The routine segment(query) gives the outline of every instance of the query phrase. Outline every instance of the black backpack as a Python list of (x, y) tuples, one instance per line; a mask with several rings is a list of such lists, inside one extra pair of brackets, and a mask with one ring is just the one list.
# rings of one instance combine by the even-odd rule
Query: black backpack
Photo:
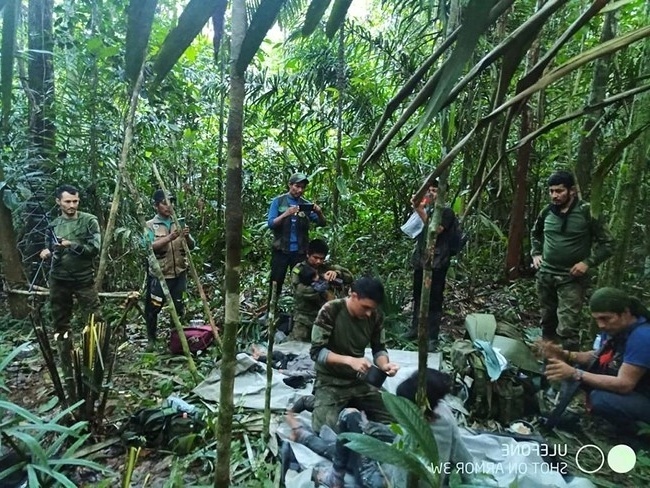
[(467, 241), (467, 237), (464, 233), (460, 221), (455, 215), (453, 222), (449, 230), (449, 239), (448, 237), (450, 255), (452, 256), (456, 255), (460, 253), (464, 247)]

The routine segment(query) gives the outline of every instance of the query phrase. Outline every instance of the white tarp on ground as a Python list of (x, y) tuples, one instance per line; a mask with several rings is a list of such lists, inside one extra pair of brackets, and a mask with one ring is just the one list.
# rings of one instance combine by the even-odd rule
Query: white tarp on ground
[[(506, 437), (484, 434), (479, 435), (463, 430), (463, 438), (469, 450), (475, 458), (476, 465), (465, 469), (479, 469), (493, 475), (496, 481), (492, 486), (507, 487), (517, 478), (517, 486), (529, 488), (591, 488), (594, 484), (583, 478), (574, 478), (569, 482), (565, 481), (559, 472), (550, 470), (539, 455), (535, 442), (522, 443)], [(234, 400), (236, 405), (253, 410), (263, 410), (266, 384), (266, 365), (255, 360), (247, 354), (242, 353), (237, 356), (237, 372), (234, 389)], [(294, 455), (304, 470), (300, 473), (289, 473), (286, 482), (287, 488), (307, 488), (315, 486), (310, 480), (312, 467), (324, 465), (330, 462), (301, 445), (291, 442)], [(301, 389), (292, 388), (283, 383), (284, 375), (274, 369), (271, 402), (271, 409), (282, 412), (300, 396), (311, 394), (312, 383)], [(401, 381), (417, 370), (417, 351), (389, 350), (390, 360), (400, 365), (400, 370), (396, 376), (385, 381), (384, 388), (393, 393)], [(220, 371), (218, 366), (208, 377), (192, 391), (205, 401), (218, 403), (220, 388)], [(287, 342), (278, 345), (275, 350), (285, 353), (308, 354), (309, 343)], [(439, 353), (429, 353), (427, 366), (438, 369), (441, 361)], [(281, 438), (287, 439), (291, 429), (285, 424), (278, 426), (277, 432)], [(300, 415), (306, 426), (311, 424), (310, 413), (304, 412)], [(371, 359), (371, 353), (367, 349), (366, 354)]]

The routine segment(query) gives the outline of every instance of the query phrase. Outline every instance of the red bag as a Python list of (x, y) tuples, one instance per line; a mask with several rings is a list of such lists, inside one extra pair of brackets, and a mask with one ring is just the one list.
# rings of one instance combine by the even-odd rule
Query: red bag
[[(214, 340), (214, 335), (210, 325), (202, 325), (204, 326), (188, 327), (182, 329), (187, 340), (190, 352), (195, 353), (206, 349), (211, 345)], [(182, 354), (183, 352), (181, 342), (177, 330), (172, 330), (170, 335), (169, 344), (169, 349), (172, 354)]]

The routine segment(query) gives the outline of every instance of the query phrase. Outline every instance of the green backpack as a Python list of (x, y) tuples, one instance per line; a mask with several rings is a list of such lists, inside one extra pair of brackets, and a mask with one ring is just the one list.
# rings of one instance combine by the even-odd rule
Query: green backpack
[(173, 407), (142, 408), (128, 418), (120, 429), (120, 436), (123, 443), (127, 446), (168, 449), (177, 453), (185, 453), (191, 451), (201, 432), (207, 426), (198, 413), (191, 414), (180, 411)]
[[(460, 377), (461, 382), (467, 386), (468, 392), (468, 397), (465, 404), (470, 411), (472, 417), (479, 419), (493, 419), (505, 424), (521, 418), (525, 415), (525, 389), (514, 372), (508, 369), (502, 372), (498, 380), (494, 382), (490, 380), (482, 353), (476, 349), (469, 340), (458, 340), (452, 345), (451, 354), (451, 362), (454, 374)], [(466, 381), (467, 376), (472, 381)]]

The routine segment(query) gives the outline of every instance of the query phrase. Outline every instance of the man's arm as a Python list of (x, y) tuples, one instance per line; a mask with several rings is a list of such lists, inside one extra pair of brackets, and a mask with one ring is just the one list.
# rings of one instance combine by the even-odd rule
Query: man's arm
[(326, 270), (323, 274), (323, 276), (327, 281), (331, 281), (337, 278), (342, 279), (343, 283), (347, 285), (351, 284), (354, 280), (354, 276), (347, 268), (337, 265), (328, 264), (325, 265)]
[(310, 220), (315, 223), (317, 227), (322, 227), (326, 225), (326, 220), (320, 206), (316, 204), (314, 204), (313, 211), (309, 216)]
[(101, 237), (99, 225), (97, 219), (93, 217), (93, 218), (89, 220), (86, 235), (82, 242), (73, 242), (65, 239), (61, 240), (60, 244), (62, 247), (70, 249), (72, 253), (82, 256), (86, 256), (93, 257), (99, 254), (101, 247)]
[(336, 353), (332, 351), (328, 348), (330, 339), (335, 323), (336, 318), (333, 313), (332, 302), (327, 302), (320, 310), (314, 324), (312, 331), (312, 345), (310, 349), (310, 355), (314, 362), (324, 365), (332, 365), (336, 364), (348, 366), (358, 373), (365, 374), (371, 366), (370, 362), (364, 358), (356, 358), (349, 356)]
[(639, 381), (647, 371), (647, 369), (639, 366), (623, 363), (618, 372), (617, 376), (587, 372), (584, 372), (558, 359), (549, 359), (546, 371), (546, 375), (549, 380), (554, 381), (573, 379), (578, 380), (592, 388), (610, 391), (621, 394), (628, 394), (632, 392)]

